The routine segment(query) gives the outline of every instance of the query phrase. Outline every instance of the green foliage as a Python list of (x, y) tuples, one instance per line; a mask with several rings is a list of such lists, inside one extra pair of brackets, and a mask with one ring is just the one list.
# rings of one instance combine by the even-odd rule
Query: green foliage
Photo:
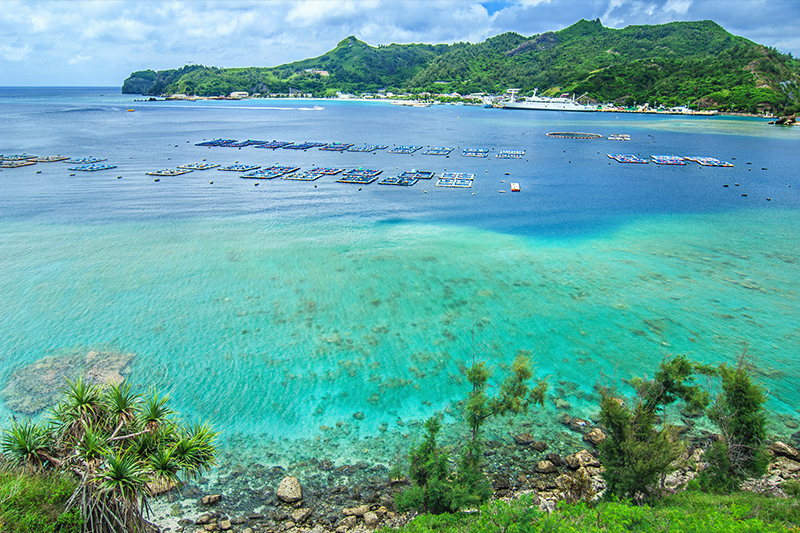
[(562, 92), (585, 93), (596, 101), (626, 104), (643, 103), (708, 107), (745, 112), (788, 112), (800, 108), (800, 64), (796, 59), (729, 33), (712, 21), (679, 22), (650, 26), (630, 26), (619, 30), (603, 27), (599, 20), (582, 20), (567, 28), (530, 37), (508, 32), (475, 44), (457, 43), (450, 45), (407, 44), (372, 47), (352, 36), (341, 41), (336, 48), (319, 57), (270, 68), (244, 68), (222, 69), (191, 64), (175, 70), (134, 72), (123, 84), (123, 92), (148, 94), (181, 93), (209, 96), (226, 95), (233, 91), (287, 94), (294, 91), (328, 97), (338, 91), (358, 94), (386, 89), (396, 92), (467, 93), (480, 92), (501, 93), (511, 86), (522, 89), (524, 95), (540, 87), (540, 94), (553, 95)]
[(781, 489), (789, 496), (796, 498), (800, 498), (800, 482), (796, 480), (789, 480), (781, 483)]
[(82, 521), (76, 511), (64, 512), (65, 505), (76, 485), (75, 481), (69, 477), (50, 474), (34, 474), (17, 471), (1, 471), (0, 476), (0, 531), (7, 533), (77, 533), (81, 529)]
[(705, 452), (704, 459), (708, 463), (708, 467), (700, 472), (696, 480), (697, 487), (704, 492), (719, 494), (729, 494), (738, 489), (739, 484), (739, 480), (735, 474), (729, 456), (729, 450), (726, 442), (722, 440), (718, 440)]
[(167, 404), (169, 398), (153, 389), (144, 397), (133, 393), (128, 384), (96, 386), (80, 378), (65, 387), (63, 399), (53, 408), (52, 417), (48, 425), (12, 419), (10, 428), (2, 430), (0, 448), (11, 465), (23, 466), (29, 470), (53, 472), (78, 476), (77, 485), (66, 503), (67, 516), (61, 519), (65, 526), (74, 522), (73, 518), (78, 515), (84, 522), (82, 531), (96, 533), (143, 530), (145, 524), (144, 515), (151, 486), (158, 484), (168, 488), (178, 483), (181, 477), (195, 477), (215, 463), (217, 433), (205, 424), (186, 425), (180, 422)]

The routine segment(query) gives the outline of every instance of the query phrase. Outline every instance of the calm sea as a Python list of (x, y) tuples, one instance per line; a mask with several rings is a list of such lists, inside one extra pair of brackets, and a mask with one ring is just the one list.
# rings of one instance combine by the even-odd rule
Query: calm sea
[[(223, 432), (223, 443), (326, 441), (334, 460), (358, 461), (365, 442), (400, 440), (421, 419), (443, 410), (449, 423), (460, 421), (455, 404), (469, 391), (462, 372), (475, 356), (500, 369), (522, 351), (530, 353), (539, 377), (549, 376), (551, 401), (537, 419), (556, 420), (556, 398), (575, 416), (589, 418), (598, 412), (595, 386), (647, 374), (668, 354), (685, 354), (704, 363), (732, 362), (746, 349), (769, 396), (775, 432), (788, 432), (800, 404), (800, 130), (769, 126), (764, 119), (509, 111), (466, 106), (402, 107), (380, 102), (257, 100), (214, 102), (138, 102), (114, 88), (0, 88), (0, 154), (96, 156), (117, 168), (93, 173), (71, 171), (61, 162), (0, 171), (0, 386), (15, 369), (47, 356), (97, 349), (136, 353), (130, 380), (141, 390), (153, 384), (170, 393), (174, 407), (192, 418), (210, 420)], [(411, 169), (475, 173), (472, 189), (447, 189), (424, 180), (411, 187), (342, 184), (327, 176), (313, 182), (239, 179), (239, 174), (211, 170), (155, 180), (145, 172), (199, 162), (381, 169), (385, 176)], [(216, 138), (454, 147), (450, 157), (389, 154), (200, 147), (195, 143)], [(618, 164), (605, 155), (617, 154), (709, 156), (733, 162), (734, 168)], [(573, 140), (546, 137), (555, 130), (599, 133), (604, 140)], [(526, 150), (522, 160), (496, 159), (499, 150)], [(466, 147), (490, 149), (488, 158), (461, 157)], [(397, 449), (382, 443), (375, 457), (397, 455)], [(606, 140), (613, 133), (630, 134), (630, 142)], [(522, 185), (519, 194), (509, 192), (512, 180)], [(0, 419), (13, 414), (0, 404)]]

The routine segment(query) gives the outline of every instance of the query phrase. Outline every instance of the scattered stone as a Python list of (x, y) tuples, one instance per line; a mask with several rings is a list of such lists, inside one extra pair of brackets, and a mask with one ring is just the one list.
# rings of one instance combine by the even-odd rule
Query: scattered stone
[(569, 411), (571, 409), (571, 405), (566, 401), (560, 398), (559, 398), (555, 400), (555, 405), (556, 409), (565, 411)]
[(572, 419), (572, 417), (567, 413), (563, 412), (559, 413), (559, 414), (557, 418), (559, 423), (563, 424), (564, 425), (569, 425)]
[(204, 524), (203, 529), (206, 531), (211, 531), (209, 532), (217, 531), (218, 529), (217, 524), (215, 523)]
[(546, 450), (548, 448), (548, 444), (546, 442), (542, 441), (536, 441), (531, 444), (532, 448), (538, 452), (542, 452)]
[(205, 513), (199, 516), (195, 522), (195, 524), (199, 525), (203, 525), (211, 523), (214, 519), (214, 518), (210, 513)]
[(794, 474), (800, 471), (800, 463), (792, 459), (782, 456), (778, 456), (772, 464), (770, 470), (775, 471), (781, 474)]
[(293, 511), (290, 516), (293, 522), (298, 523), (302, 523), (308, 519), (312, 515), (312, 510), (309, 508), (301, 508)]
[(357, 412), (353, 414), (353, 418), (360, 421), (365, 419), (365, 414), (362, 412)]
[(536, 466), (536, 472), (544, 474), (549, 474), (557, 472), (557, 468), (551, 461), (547, 460), (543, 460), (538, 462)]
[(563, 465), (563, 461), (558, 453), (551, 453), (546, 455), (546, 459), (556, 466), (561, 466)]
[(596, 446), (597, 446), (606, 439), (606, 435), (598, 428), (594, 428), (590, 431), (584, 435), (583, 439), (588, 442)]
[(374, 528), (377, 527), (379, 519), (376, 513), (370, 511), (366, 513), (363, 516), (366, 526), (370, 528)]
[(276, 496), (281, 500), (287, 503), (293, 503), (302, 500), (302, 488), (298, 479), (292, 476), (287, 476), (281, 480), (276, 491)]
[(371, 509), (368, 505), (362, 505), (360, 506), (351, 508), (347, 508), (343, 509), (342, 514), (345, 516), (362, 516)]
[(213, 494), (204, 496), (200, 501), (201, 505), (208, 506), (214, 505), (220, 502), (222, 498), (222, 494)]
[(527, 445), (536, 442), (535, 438), (532, 434), (528, 433), (524, 433), (513, 436), (515, 441), (517, 445)]
[(218, 523), (219, 530), (226, 531), (232, 529), (232, 524), (230, 520), (223, 520)]
[(344, 531), (351, 529), (356, 525), (358, 520), (356, 516), (352, 515), (345, 517), (336, 524), (337, 530), (338, 532), (342, 527)]
[(574, 417), (569, 420), (569, 426), (572, 431), (583, 433), (587, 432), (591, 428), (591, 424), (589, 421)]
[(600, 463), (589, 451), (584, 449), (568, 456), (564, 458), (564, 462), (573, 470), (577, 470), (578, 468), (591, 466), (592, 467), (601, 467)]

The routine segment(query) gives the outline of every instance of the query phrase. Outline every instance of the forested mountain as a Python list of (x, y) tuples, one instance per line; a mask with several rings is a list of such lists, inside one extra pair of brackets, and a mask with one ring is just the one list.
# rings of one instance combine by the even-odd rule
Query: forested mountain
[(134, 72), (123, 84), (123, 92), (148, 94), (181, 93), (203, 96), (226, 95), (234, 91), (268, 94), (298, 92), (330, 97), (338, 91), (358, 94), (382, 90), (417, 93), (501, 93), (513, 86), (528, 94), (538, 87), (539, 94), (552, 95), (564, 92), (583, 94), (595, 101), (630, 105), (636, 102), (741, 111), (787, 113), (800, 109), (800, 63), (795, 58), (729, 33), (712, 21), (680, 22), (649, 26), (630, 26), (620, 30), (604, 27), (599, 20), (581, 21), (567, 28), (530, 37), (508, 32), (477, 44), (461, 43), (450, 45), (407, 44), (372, 47), (352, 36), (345, 39), (326, 55), (276, 67), (223, 69), (193, 65), (174, 70)]

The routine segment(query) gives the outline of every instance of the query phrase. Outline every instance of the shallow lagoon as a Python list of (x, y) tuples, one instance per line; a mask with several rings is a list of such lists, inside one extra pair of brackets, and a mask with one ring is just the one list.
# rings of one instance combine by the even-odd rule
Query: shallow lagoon
[[(3, 90), (0, 112), (12, 124), (0, 152), (106, 156), (118, 169), (73, 177), (60, 162), (2, 171), (0, 206), (0, 380), (19, 367), (46, 356), (97, 348), (137, 353), (130, 379), (141, 389), (153, 384), (170, 391), (178, 411), (215, 422), (230, 450), (255, 442), (308, 443), (324, 437), (328, 456), (340, 462), (395, 459), (418, 421), (440, 410), (458, 422), (456, 403), (467, 391), (462, 371), (476, 355), (502, 368), (521, 351), (531, 354), (539, 376), (549, 376), (552, 398), (569, 402), (573, 416), (590, 417), (598, 410), (594, 387), (650, 372), (667, 354), (684, 354), (707, 363), (732, 361), (746, 349), (770, 393), (769, 407), (777, 416), (773, 431), (794, 432), (780, 422), (798, 418), (800, 375), (797, 370), (800, 261), (797, 130), (769, 128), (756, 119), (663, 117), (514, 112), (467, 107), (400, 108), (381, 103), (265, 101), (198, 103), (133, 103), (130, 97), (88, 89), (37, 97)], [(237, 175), (210, 170), (155, 181), (144, 172), (204, 159), (218, 163), (246, 162), (381, 168), (388, 175), (410, 168), (475, 172), (474, 189), (438, 189), (425, 180), (410, 188), (337, 184), (331, 177), (309, 182), (239, 180)], [(214, 137), (437, 145), (528, 150), (523, 161), (450, 157), (201, 148), (193, 144)], [(714, 156), (737, 164), (733, 169), (610, 164), (605, 152)], [(631, 134), (631, 142), (550, 139), (547, 130)], [(544, 417), (536, 431), (557, 433), (552, 401)], [(499, 193), (513, 180), (522, 183), (522, 193)]]

